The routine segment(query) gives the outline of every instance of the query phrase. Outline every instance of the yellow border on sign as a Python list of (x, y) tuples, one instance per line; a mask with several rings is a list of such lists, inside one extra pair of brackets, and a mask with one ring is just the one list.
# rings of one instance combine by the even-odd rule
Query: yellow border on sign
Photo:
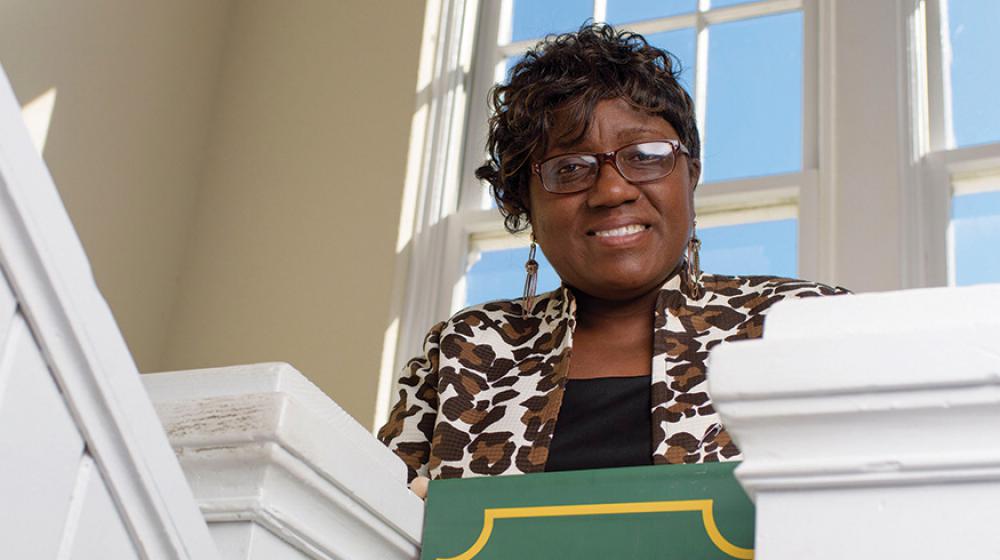
[(549, 517), (643, 513), (680, 512), (701, 512), (706, 533), (714, 545), (725, 554), (741, 560), (753, 560), (755, 550), (736, 546), (728, 541), (720, 532), (715, 522), (713, 512), (713, 499), (691, 500), (572, 505), (504, 508), (492, 508), (484, 510), (484, 525), (479, 537), (468, 550), (456, 556), (448, 558), (440, 558), (436, 560), (470, 560), (485, 547), (493, 531), (495, 521), (501, 519), (515, 519)]

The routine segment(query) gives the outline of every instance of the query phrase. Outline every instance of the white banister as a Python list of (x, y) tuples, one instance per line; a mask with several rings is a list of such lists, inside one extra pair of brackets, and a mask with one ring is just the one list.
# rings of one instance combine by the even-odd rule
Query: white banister
[(200, 516), (112, 314), (95, 283), (85, 253), (49, 173), (23, 121), (21, 109), (4, 71), (0, 66), (0, 466), (0, 558), (66, 558), (211, 560), (218, 557), (204, 519)]
[(1000, 532), (995, 521), (1000, 518), (1000, 285), (953, 289), (930, 289), (799, 301), (780, 304), (768, 317), (763, 339), (726, 345), (712, 353), (708, 375), (715, 404), (746, 458), (736, 475), (755, 500), (757, 511), (756, 556), (759, 560), (1000, 557)]
[(423, 517), (423, 502), (407, 490), (405, 465), (359, 424), (290, 365), (276, 363), (146, 375), (144, 381), (223, 558), (230, 559), (300, 558), (417, 558)]

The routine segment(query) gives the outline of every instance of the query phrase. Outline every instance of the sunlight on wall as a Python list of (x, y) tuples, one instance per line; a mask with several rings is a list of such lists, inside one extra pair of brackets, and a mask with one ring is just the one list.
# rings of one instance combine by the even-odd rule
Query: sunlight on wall
[(390, 322), (384, 333), (381, 360), (372, 431), (376, 432), (388, 418), (391, 392), (395, 384), (397, 375), (395, 368), (397, 348), (399, 344), (400, 319), (409, 270), (408, 258), (412, 251), (412, 241), (414, 236), (424, 224), (418, 212), (421, 181), (425, 172), (423, 153), (429, 149), (428, 126), (431, 116), (431, 89), (438, 52), (436, 27), (440, 22), (442, 4), (441, 0), (428, 0), (425, 5), (424, 20), (416, 82), (416, 102), (410, 125), (410, 133), (402, 196), (400, 202), (399, 223), (396, 246), (396, 265), (390, 307)]
[(398, 340), (399, 322), (399, 316), (393, 318), (390, 324), (385, 331), (383, 339), (383, 346), (372, 428), (373, 433), (377, 433), (378, 429), (387, 421), (389, 414), (390, 396), (395, 384), (396, 379), (394, 367), (395, 352)]
[(396, 248), (397, 256), (407, 248), (415, 232), (417, 199), (422, 168), (420, 156), (425, 148), (425, 138), (429, 112), (428, 106), (425, 102), (414, 112), (411, 122), (411, 130), (403, 193), (400, 209), (400, 217)]
[(51, 88), (22, 107), (22, 115), (32, 141), (39, 154), (43, 154), (45, 145), (57, 95), (57, 88)]

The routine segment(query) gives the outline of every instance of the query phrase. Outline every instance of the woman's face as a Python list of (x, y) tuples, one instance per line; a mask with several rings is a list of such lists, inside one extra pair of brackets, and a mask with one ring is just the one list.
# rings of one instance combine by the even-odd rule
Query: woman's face
[[(532, 229), (546, 256), (565, 283), (591, 296), (613, 300), (632, 299), (658, 288), (679, 262), (687, 242), (693, 219), (693, 195), (699, 172), (697, 161), (692, 165), (686, 156), (679, 155), (673, 173), (659, 180), (638, 184), (626, 181), (611, 164), (601, 165), (596, 183), (588, 190), (571, 194), (555, 194), (545, 191), (537, 175), (532, 173), (529, 198)], [(548, 150), (541, 159), (572, 152), (610, 152), (639, 141), (655, 139), (679, 139), (676, 131), (665, 119), (638, 111), (621, 99), (601, 100), (596, 106), (587, 134), (576, 142), (565, 145), (560, 140), (574, 136), (569, 123), (557, 117), (550, 139)], [(613, 230), (631, 225), (642, 226), (640, 231), (623, 235), (607, 235)]]

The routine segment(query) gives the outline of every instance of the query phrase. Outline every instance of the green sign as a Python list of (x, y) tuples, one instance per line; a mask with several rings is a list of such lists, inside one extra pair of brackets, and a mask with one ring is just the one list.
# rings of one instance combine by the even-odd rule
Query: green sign
[(425, 560), (550, 559), (671, 559), (700, 560), (753, 558), (754, 507), (732, 474), (737, 463), (712, 463), (706, 464), (638, 467), (433, 481), (429, 488), (421, 558)]

